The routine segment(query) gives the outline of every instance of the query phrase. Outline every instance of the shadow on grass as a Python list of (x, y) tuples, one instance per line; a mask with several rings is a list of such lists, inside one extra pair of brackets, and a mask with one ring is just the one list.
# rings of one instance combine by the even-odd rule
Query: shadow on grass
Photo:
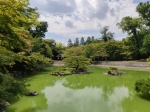
[(150, 95), (140, 94), (136, 95), (139, 96), (141, 98), (145, 100), (150, 101)]
[[(27, 108), (19, 112), (36, 112), (38, 110), (34, 107), (30, 107), (28, 108)], [(8, 111), (6, 112), (16, 112), (16, 108), (10, 108), (6, 110)]]
[(6, 112), (16, 112), (16, 108), (8, 108), (10, 109), (6, 109)]

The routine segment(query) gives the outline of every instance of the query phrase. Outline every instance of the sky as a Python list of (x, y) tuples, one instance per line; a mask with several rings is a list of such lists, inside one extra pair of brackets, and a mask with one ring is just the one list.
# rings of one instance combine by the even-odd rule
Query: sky
[(49, 39), (53, 39), (66, 45), (69, 39), (70, 39), (74, 42), (75, 38), (79, 38), (84, 37), (85, 39), (89, 36), (93, 36), (96, 38), (100, 38), (101, 36), (99, 31), (105, 26), (109, 26), (109, 31), (115, 33), (114, 36), (115, 40), (121, 40), (121, 39), (126, 37), (127, 34), (122, 32), (122, 30), (118, 28), (119, 27), (115, 25), (120, 22), (122, 18), (126, 16), (137, 17), (138, 15), (136, 11), (136, 6), (137, 6), (139, 2), (145, 2), (149, 0), (30, 0), (30, 6), (33, 7), (37, 7), (40, 14), (40, 16), (39, 20), (42, 21), (47, 21), (48, 23), (48, 31), (45, 38)]

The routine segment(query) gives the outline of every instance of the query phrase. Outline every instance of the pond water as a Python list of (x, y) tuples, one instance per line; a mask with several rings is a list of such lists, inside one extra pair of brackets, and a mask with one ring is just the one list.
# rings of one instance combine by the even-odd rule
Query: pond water
[(12, 105), (7, 108), (7, 112), (150, 112), (150, 100), (148, 100), (144, 98), (135, 92), (134, 88), (134, 84), (137, 79), (146, 78), (150, 76), (150, 71), (126, 71), (126, 75), (118, 77), (110, 76), (103, 75), (103, 72), (107, 69), (103, 69), (96, 68), (92, 68), (94, 72), (90, 74), (80, 75), (76, 75), (64, 77), (57, 77), (51, 76), (46, 72), (39, 75), (37, 75), (27, 79), (31, 84), (30, 90), (31, 89), (39, 91), (39, 95), (34, 97), (29, 97), (25, 96), (20, 98), (20, 99), (15, 100)]
[(65, 87), (62, 85), (62, 81), (59, 81), (55, 83), (55, 86), (51, 87), (47, 87), (42, 91), (45, 95), (45, 97), (47, 100), (46, 105), (48, 105), (47, 109), (42, 112), (123, 112), (123, 109), (121, 104), (122, 102), (123, 101), (128, 98), (132, 98), (130, 95), (128, 88), (123, 86), (121, 87), (116, 87), (112, 90), (114, 91), (110, 91), (107, 93), (106, 94), (103, 88), (104, 87), (99, 88), (93, 87), (84, 87), (86, 88), (76, 90)]

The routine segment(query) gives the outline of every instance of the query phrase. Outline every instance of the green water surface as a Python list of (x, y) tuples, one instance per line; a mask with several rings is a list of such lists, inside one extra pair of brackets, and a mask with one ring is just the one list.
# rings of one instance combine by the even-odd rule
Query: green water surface
[(29, 97), (25, 96), (15, 100), (11, 102), (13, 104), (7, 108), (7, 112), (150, 112), (150, 100), (146, 99), (139, 94), (136, 93), (134, 89), (134, 82), (138, 79), (144, 78), (148, 78), (150, 75), (150, 71), (138, 70), (122, 70), (127, 73), (126, 74), (122, 76), (113, 76), (102, 74), (108, 70), (106, 68), (94, 67), (90, 67), (93, 73), (89, 74), (79, 74), (70, 76), (62, 77), (51, 76), (49, 72), (58, 68), (56, 67), (50, 67), (39, 73), (35, 76), (30, 77), (25, 79), (32, 85), (28, 88), (32, 90), (37, 90), (39, 93), (39, 95), (34, 97)]

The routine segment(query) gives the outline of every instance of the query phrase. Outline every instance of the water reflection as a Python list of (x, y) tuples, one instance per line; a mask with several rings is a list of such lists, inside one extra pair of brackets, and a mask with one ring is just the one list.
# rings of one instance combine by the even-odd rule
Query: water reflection
[[(47, 100), (47, 102), (48, 108), (45, 110), (39, 112), (123, 112), (123, 109), (121, 104), (124, 99), (129, 97), (129, 92), (128, 88), (123, 86), (121, 87), (115, 87), (111, 92), (107, 93), (105, 92), (103, 87), (99, 88), (95, 87), (86, 87), (83, 89), (78, 89), (76, 90), (65, 87), (62, 85), (63, 81), (60, 81), (56, 82), (55, 86), (51, 87), (46, 87), (42, 92), (44, 93)], [(106, 96), (108, 97), (104, 97), (104, 93)]]

